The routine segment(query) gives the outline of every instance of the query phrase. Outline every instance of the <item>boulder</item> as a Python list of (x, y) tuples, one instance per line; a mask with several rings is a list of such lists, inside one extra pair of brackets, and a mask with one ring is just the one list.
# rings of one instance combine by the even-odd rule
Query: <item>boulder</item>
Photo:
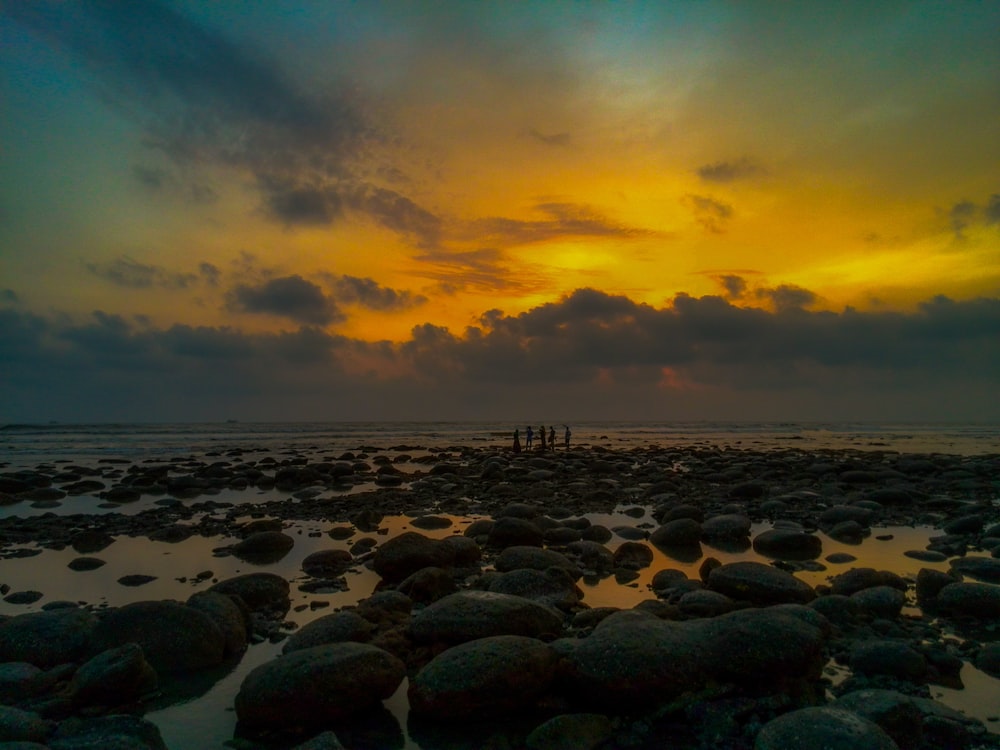
[(516, 714), (530, 708), (550, 687), (556, 675), (557, 654), (549, 645), (536, 639), (524, 636), (504, 635), (474, 640), (445, 650), (420, 670), (409, 685), (410, 710), (414, 715), (440, 720), (465, 720)]
[(51, 730), (51, 725), (38, 714), (32, 711), (28, 711), (13, 707), (0, 705), (0, 747), (9, 742), (27, 742), (44, 743)]
[(911, 648), (905, 642), (890, 640), (866, 640), (855, 643), (850, 652), (849, 665), (853, 672), (870, 676), (875, 675), (884, 675), (914, 682), (922, 681), (927, 672), (927, 664), (923, 655)]
[(874, 586), (854, 593), (850, 597), (857, 605), (859, 611), (872, 617), (884, 619), (894, 619), (899, 617), (906, 600), (905, 594), (898, 589), (890, 586)]
[(468, 590), (452, 594), (415, 613), (410, 624), (411, 634), (416, 641), (424, 643), (442, 642), (455, 644), (495, 635), (520, 635), (534, 637), (561, 634), (564, 618), (553, 609), (521, 596), (485, 591)]
[(691, 518), (682, 517), (668, 521), (653, 531), (650, 537), (650, 542), (657, 547), (671, 547), (696, 545), (700, 542), (702, 535), (701, 523)]
[(908, 584), (898, 575), (889, 571), (878, 571), (872, 568), (852, 568), (852, 569), (836, 576), (831, 579), (831, 593), (849, 596), (864, 589), (879, 586), (890, 586), (905, 592)]
[(84, 656), (89, 646), (91, 637), (98, 623), (96, 616), (87, 610), (67, 609), (22, 614), (0, 622), (0, 662), (26, 662), (45, 669), (76, 660)]
[(526, 518), (510, 516), (505, 516), (497, 519), (488, 533), (487, 542), (488, 546), (502, 549), (510, 546), (521, 545), (541, 547), (543, 543), (543, 532), (539, 526)]
[(613, 553), (613, 562), (616, 567), (636, 570), (648, 567), (652, 562), (654, 558), (653, 552), (647, 545), (637, 541), (626, 541), (619, 546)]
[(939, 591), (933, 605), (941, 611), (986, 620), (1000, 617), (1000, 587), (981, 583), (968, 583), (960, 582), (946, 585)]
[(916, 704), (909, 696), (893, 690), (881, 689), (862, 689), (845, 694), (832, 703), (831, 706), (848, 710), (879, 725), (897, 744), (901, 748), (914, 748), (922, 746), (922, 714)]
[(226, 656), (233, 656), (246, 650), (251, 630), (250, 615), (244, 604), (241, 608), (242, 601), (216, 591), (206, 590), (194, 593), (187, 601), (186, 605), (203, 612), (213, 621), (223, 634)]
[(603, 714), (579, 713), (557, 715), (535, 728), (526, 739), (527, 750), (599, 750), (613, 735), (613, 726), (611, 720)]
[(765, 564), (753, 562), (738, 562), (719, 566), (710, 572), (708, 578), (708, 588), (721, 593), (735, 600), (749, 601), (758, 605), (767, 605), (785, 603), (807, 603), (817, 596), (811, 586), (787, 572)]
[(302, 569), (307, 575), (322, 578), (334, 578), (344, 574), (354, 562), (353, 556), (345, 550), (337, 549), (322, 550), (309, 554), (302, 562)]
[(582, 595), (570, 574), (561, 568), (555, 567), (542, 571), (531, 569), (522, 569), (494, 575), (489, 580), (488, 591), (518, 596), (533, 600), (550, 607), (566, 610), (573, 609), (580, 601)]
[(190, 671), (219, 665), (224, 660), (226, 643), (222, 632), (212, 619), (201, 610), (171, 601), (141, 601), (105, 612), (93, 635), (92, 645), (98, 653), (131, 642), (140, 644), (148, 662), (160, 673)]
[(1000, 559), (990, 557), (968, 556), (951, 561), (951, 571), (970, 577), (978, 581), (996, 584), (1000, 584)]
[(441, 540), (432, 539), (417, 532), (409, 531), (388, 540), (377, 548), (372, 561), (374, 570), (385, 580), (392, 583), (401, 581), (413, 573), (425, 567), (436, 567), (445, 568), (451, 566), (455, 559), (455, 548)]
[(290, 606), (290, 586), (283, 577), (271, 573), (257, 572), (230, 578), (213, 585), (209, 590), (231, 596), (238, 596), (252, 612), (269, 611), (287, 612)]
[(281, 729), (291, 725), (316, 726), (344, 719), (374, 706), (394, 693), (406, 675), (405, 665), (397, 657), (372, 645), (350, 642), (345, 642), (312, 647), (288, 653), (255, 668), (245, 678), (235, 699), (236, 714), (240, 723), (248, 727)]
[(75, 718), (61, 722), (57, 730), (48, 740), (49, 750), (167, 750), (158, 727), (152, 722), (137, 716), (125, 714), (117, 714), (85, 719)]
[(321, 617), (305, 625), (290, 636), (282, 649), (285, 654), (304, 649), (327, 644), (352, 641), (357, 642), (367, 642), (372, 636), (373, 624), (353, 611), (345, 610)]
[(0, 704), (11, 705), (31, 697), (36, 693), (43, 689), (45, 681), (45, 672), (36, 666), (25, 662), (6, 662), (0, 664)]
[(729, 513), (711, 517), (702, 523), (702, 538), (709, 541), (743, 539), (749, 537), (752, 524), (750, 519), (745, 515), (737, 513)]
[(84, 705), (104, 705), (117, 706), (130, 703), (156, 687), (159, 680), (154, 669), (146, 660), (141, 647), (135, 643), (127, 643), (119, 647), (105, 651), (86, 662), (76, 671), (70, 685), (70, 691), (76, 703)]
[(760, 555), (774, 559), (785, 560), (810, 560), (818, 558), (822, 553), (822, 541), (818, 536), (790, 529), (775, 528), (761, 533), (753, 539), (753, 549)]
[(280, 531), (263, 531), (251, 535), (234, 545), (232, 549), (233, 555), (242, 560), (257, 564), (267, 564), (275, 562), (283, 558), (294, 546), (294, 538)]
[(409, 597), (414, 603), (428, 604), (457, 591), (457, 585), (453, 577), (446, 570), (436, 567), (425, 567), (415, 572), (398, 584), (397, 590)]
[(554, 550), (530, 546), (511, 546), (504, 549), (497, 557), (494, 563), (495, 570), (502, 572), (507, 572), (519, 569), (545, 570), (554, 567), (561, 568), (571, 575), (574, 581), (579, 579), (582, 575), (582, 571), (566, 556)]
[(876, 723), (843, 708), (827, 707), (810, 707), (788, 712), (765, 724), (755, 739), (754, 750), (787, 750), (792, 747), (801, 750), (899, 750), (897, 744)]

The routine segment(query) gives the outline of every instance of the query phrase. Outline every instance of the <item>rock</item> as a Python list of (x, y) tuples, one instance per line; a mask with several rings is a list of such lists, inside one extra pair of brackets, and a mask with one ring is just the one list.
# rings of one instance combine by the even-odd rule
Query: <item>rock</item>
[(504, 549), (496, 558), (494, 566), (497, 571), (504, 572), (521, 569), (545, 570), (552, 567), (561, 568), (571, 575), (574, 581), (582, 577), (582, 571), (566, 556), (553, 550), (529, 546), (512, 546)]
[(1000, 679), (1000, 642), (984, 643), (976, 655), (974, 663), (977, 668), (986, 673), (996, 678)]
[(859, 604), (851, 598), (843, 595), (830, 595), (818, 597), (807, 605), (821, 614), (834, 624), (842, 626), (852, 625), (860, 613)]
[(632, 541), (626, 541), (619, 546), (613, 554), (613, 564), (617, 567), (622, 567), (636, 570), (648, 567), (652, 562), (654, 558), (652, 550), (646, 545), (640, 542)]
[(146, 660), (142, 649), (138, 644), (130, 642), (97, 655), (82, 665), (74, 674), (70, 686), (70, 691), (76, 703), (86, 705), (101, 705), (116, 706), (128, 704), (155, 688), (159, 681), (154, 669)]
[(986, 620), (1000, 617), (1000, 587), (979, 583), (962, 583), (949, 583), (939, 591), (934, 604), (936, 608), (942, 611)]
[(996, 584), (1000, 583), (1000, 559), (975, 556), (968, 556), (951, 561), (951, 571), (967, 576), (979, 581)]
[(876, 586), (853, 593), (850, 597), (857, 605), (859, 611), (872, 617), (886, 619), (894, 619), (899, 617), (906, 600), (905, 594), (898, 589), (888, 586)]
[(602, 544), (595, 541), (581, 540), (572, 543), (566, 547), (567, 556), (586, 571), (593, 571), (599, 573), (612, 571), (614, 564), (613, 553)]
[(658, 509), (654, 516), (660, 524), (665, 525), (675, 520), (682, 519), (688, 519), (693, 520), (700, 524), (704, 519), (704, 513), (702, 509), (696, 506), (685, 504), (670, 506), (662, 509)]
[(71, 569), (78, 572), (91, 571), (99, 568), (106, 564), (106, 561), (92, 557), (79, 557), (70, 561), (66, 566)]
[(388, 540), (377, 548), (372, 561), (374, 570), (386, 581), (392, 583), (401, 581), (418, 570), (427, 567), (447, 568), (453, 564), (455, 557), (455, 548), (439, 540), (429, 538), (417, 532), (410, 531)]
[(982, 515), (976, 514), (971, 514), (951, 520), (941, 528), (946, 534), (967, 535), (976, 534), (983, 530), (984, 526), (984, 519)]
[(753, 541), (753, 549), (762, 556), (783, 560), (810, 560), (818, 558), (822, 552), (822, 540), (815, 535), (793, 530), (775, 528), (757, 535)]
[(740, 514), (723, 514), (707, 519), (702, 525), (702, 537), (706, 540), (720, 540), (743, 539), (749, 536), (751, 528), (751, 521), (747, 516)]
[(826, 532), (832, 539), (849, 544), (859, 544), (869, 532), (866, 527), (853, 520), (846, 520), (828, 528)]
[(498, 574), (490, 578), (488, 591), (518, 596), (533, 600), (545, 605), (563, 610), (569, 610), (576, 606), (582, 597), (582, 593), (577, 588), (572, 577), (562, 568), (555, 567), (542, 571), (531, 569), (522, 569)]
[(916, 593), (918, 604), (922, 607), (932, 606), (942, 588), (952, 583), (958, 582), (960, 579), (953, 575), (932, 569), (922, 568), (918, 573), (916, 581)]
[(442, 568), (432, 567), (426, 567), (412, 574), (398, 584), (397, 590), (408, 596), (414, 603), (423, 604), (429, 604), (457, 591), (457, 586), (452, 576)]
[(128, 587), (138, 587), (154, 581), (158, 577), (142, 574), (131, 574), (117, 578), (117, 581), (120, 585)]
[(452, 594), (415, 613), (410, 624), (411, 634), (416, 641), (424, 643), (444, 642), (456, 644), (481, 638), (499, 635), (520, 635), (532, 637), (550, 636), (560, 634), (562, 630), (562, 617), (552, 609), (529, 599), (518, 596), (492, 592), (468, 590)]
[(409, 687), (410, 710), (414, 715), (440, 720), (467, 720), (516, 714), (529, 708), (547, 691), (555, 676), (557, 655), (549, 645), (531, 637), (504, 635), (470, 641), (446, 650), (437, 656), (417, 673)]
[(85, 610), (68, 609), (38, 612), (19, 615), (0, 622), (0, 662), (27, 662), (43, 669), (78, 660), (84, 655), (89, 647), (91, 637), (97, 625), (97, 619), (93, 613)]
[(831, 529), (844, 522), (853, 522), (862, 527), (869, 527), (875, 515), (870, 509), (855, 505), (835, 505), (823, 511), (819, 517), (819, 525), (825, 529)]
[(702, 535), (702, 528), (699, 522), (690, 518), (678, 518), (665, 523), (652, 532), (650, 536), (650, 542), (657, 547), (671, 547), (696, 545), (700, 542)]
[(45, 672), (34, 665), (24, 662), (8, 662), (0, 664), (0, 704), (12, 705), (32, 696), (43, 686)]
[(415, 528), (426, 529), (440, 529), (447, 528), (453, 525), (453, 521), (449, 518), (431, 515), (424, 515), (413, 518), (409, 524)]
[(211, 619), (223, 634), (224, 642), (224, 652), (227, 657), (239, 654), (246, 650), (251, 630), (250, 614), (245, 604), (241, 608), (242, 600), (215, 591), (207, 590), (194, 593), (187, 601), (186, 605), (203, 612)]
[(923, 741), (921, 721), (922, 715), (915, 702), (908, 696), (893, 690), (877, 689), (864, 689), (845, 694), (832, 703), (831, 707), (842, 708), (871, 721), (880, 726), (897, 744), (901, 748), (913, 748), (920, 747)]
[(287, 653), (317, 646), (342, 642), (366, 642), (370, 640), (374, 628), (371, 622), (352, 611), (346, 610), (321, 617), (308, 623), (289, 637), (284, 646), (282, 653)]
[(690, 617), (712, 617), (732, 611), (736, 604), (728, 597), (718, 592), (705, 590), (693, 590), (685, 593), (678, 598), (677, 605), (683, 615)]
[(70, 543), (74, 550), (83, 555), (96, 553), (111, 545), (114, 541), (113, 537), (105, 532), (96, 530), (87, 530), (80, 532), (73, 536)]
[(141, 601), (105, 612), (93, 634), (92, 647), (99, 652), (132, 642), (140, 645), (149, 663), (160, 673), (191, 671), (219, 665), (224, 659), (226, 642), (222, 632), (209, 616), (198, 609), (170, 601)]
[(252, 612), (265, 611), (274, 611), (287, 612), (290, 606), (289, 594), (290, 590), (288, 582), (280, 576), (270, 573), (261, 572), (247, 574), (227, 579), (213, 585), (209, 590), (232, 596), (238, 596)]
[(48, 741), (48, 745), (51, 750), (168, 750), (157, 726), (151, 722), (137, 716), (123, 714), (84, 719), (75, 718), (61, 722), (57, 730)]
[(245, 678), (235, 699), (236, 714), (240, 723), (248, 727), (280, 729), (291, 725), (316, 726), (344, 719), (374, 706), (394, 693), (406, 675), (405, 665), (396, 656), (369, 644), (345, 642), (312, 647), (286, 654), (255, 668)]
[(825, 707), (810, 707), (789, 712), (765, 724), (755, 740), (754, 750), (787, 750), (792, 747), (801, 750), (900, 750), (895, 742), (875, 723), (843, 708)]
[(506, 516), (497, 519), (488, 534), (487, 542), (488, 546), (501, 549), (511, 546), (521, 545), (541, 547), (543, 543), (543, 533), (539, 526), (527, 519), (518, 517)]
[(866, 675), (884, 675), (914, 682), (922, 681), (927, 671), (927, 664), (923, 655), (911, 648), (903, 642), (891, 640), (865, 640), (855, 644), (850, 651), (849, 666), (853, 672)]
[(579, 713), (581, 714), (563, 714), (553, 717), (537, 727), (526, 738), (527, 750), (597, 750), (612, 737), (613, 727), (610, 719), (602, 714)]
[(907, 584), (900, 576), (889, 571), (877, 571), (871, 568), (855, 568), (831, 578), (831, 588), (833, 593), (849, 596), (864, 589), (879, 586), (891, 586), (902, 591), (907, 590)]
[(310, 554), (303, 559), (301, 568), (307, 575), (322, 578), (335, 578), (345, 573), (354, 564), (354, 558), (347, 550), (334, 549), (330, 550), (321, 550)]
[(233, 555), (242, 560), (257, 564), (266, 564), (275, 562), (283, 558), (294, 546), (294, 538), (280, 531), (264, 531), (253, 534), (234, 545), (232, 549)]
[(295, 746), (292, 750), (347, 750), (334, 732), (328, 730), (319, 734), (305, 742)]
[(738, 562), (723, 565), (712, 570), (708, 579), (708, 588), (721, 593), (735, 600), (749, 601), (759, 605), (767, 605), (785, 603), (807, 603), (816, 597), (815, 591), (807, 584), (789, 573), (765, 564), (753, 562)]
[(582, 530), (581, 535), (582, 540), (602, 545), (613, 539), (613, 533), (603, 525), (595, 524), (586, 527)]
[(465, 536), (453, 535), (441, 540), (443, 544), (452, 548), (454, 555), (454, 566), (474, 566), (481, 560), (482, 554), (482, 550), (474, 539)]
[(51, 725), (36, 713), (13, 707), (0, 705), (0, 745), (9, 742), (34, 742), (41, 743), (45, 741), (51, 730)]
[(825, 661), (823, 631), (806, 620), (805, 607), (742, 610), (712, 618), (679, 622), (665, 621), (648, 615), (627, 617), (625, 612), (604, 618), (589, 636), (577, 640), (563, 639), (552, 644), (562, 656), (562, 687), (580, 703), (633, 712), (666, 704), (687, 691), (697, 691), (711, 682), (751, 685), (757, 690), (783, 691), (790, 684), (818, 679)]

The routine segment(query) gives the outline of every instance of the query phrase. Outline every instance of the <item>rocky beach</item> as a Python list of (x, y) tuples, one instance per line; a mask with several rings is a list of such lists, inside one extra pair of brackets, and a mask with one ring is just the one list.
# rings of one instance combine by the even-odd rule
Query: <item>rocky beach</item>
[(587, 442), (564, 449), (515, 453), (499, 438), (486, 445), (360, 444), (334, 452), (319, 444), (278, 451), (233, 447), (154, 458), (65, 459), (0, 467), (0, 613), (0, 748), (299, 748), (531, 748), (925, 748), (1000, 748), (1000, 454), (905, 453), (888, 449), (753, 448), (709, 445), (608, 447)]

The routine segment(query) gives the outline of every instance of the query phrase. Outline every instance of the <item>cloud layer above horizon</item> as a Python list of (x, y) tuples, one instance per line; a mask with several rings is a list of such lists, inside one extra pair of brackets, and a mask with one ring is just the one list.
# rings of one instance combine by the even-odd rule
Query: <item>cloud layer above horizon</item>
[(847, 3), (776, 7), (769, 3), (331, 4), (301, 0), (279, 6), (156, 0), (135, 4), (14, 0), (0, 9), (0, 94), (8, 114), (0, 122), (0, 318), (0, 422), (50, 420), (532, 418), (541, 409), (552, 419), (1000, 419), (992, 392), (1000, 380), (1000, 173), (997, 5), (931, 2)]

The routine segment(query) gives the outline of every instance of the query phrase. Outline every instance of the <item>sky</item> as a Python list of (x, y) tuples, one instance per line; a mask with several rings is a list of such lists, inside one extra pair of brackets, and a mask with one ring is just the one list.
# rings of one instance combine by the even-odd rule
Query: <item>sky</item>
[(63, 421), (494, 420), (539, 423), (591, 420), (1000, 421), (1000, 4), (985, 2), (432, 2), (7, 0), (0, 13), (0, 423)]

